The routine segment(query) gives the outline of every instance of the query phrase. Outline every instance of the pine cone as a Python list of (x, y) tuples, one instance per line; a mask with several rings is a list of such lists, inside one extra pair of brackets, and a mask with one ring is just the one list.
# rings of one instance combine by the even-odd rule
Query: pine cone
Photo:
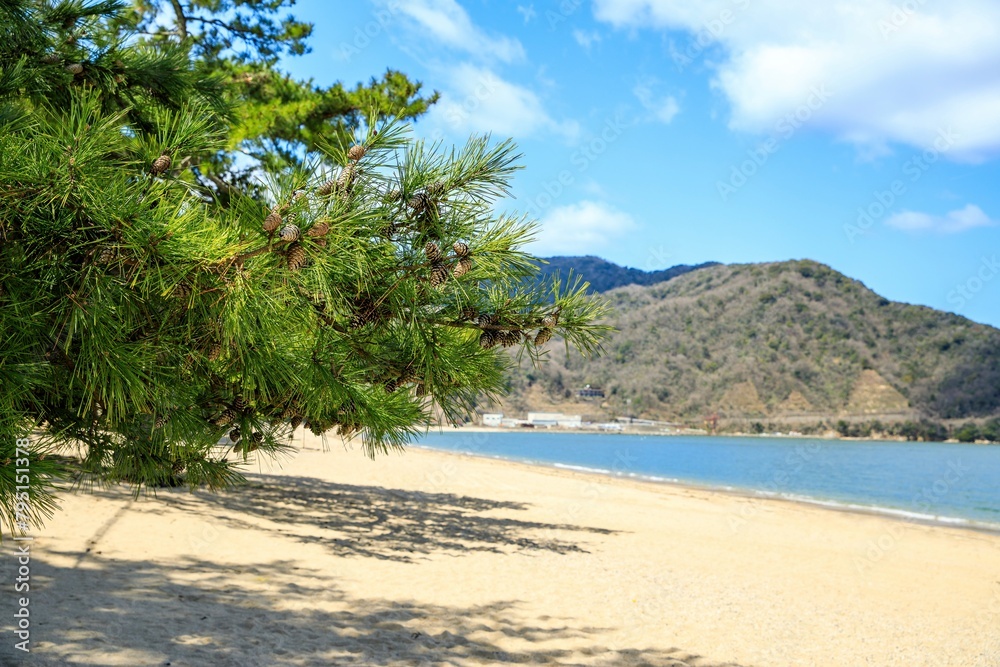
[(307, 259), (305, 250), (300, 244), (295, 244), (288, 251), (287, 256), (288, 268), (293, 271), (297, 271), (305, 265)]
[(557, 325), (558, 321), (558, 313), (554, 313), (543, 318), (542, 323), (543, 327), (548, 328), (553, 328)]
[(359, 312), (352, 315), (350, 322), (350, 327), (354, 329), (361, 328), (365, 326), (373, 321), (372, 313), (367, 311), (363, 312)]
[(385, 238), (391, 240), (398, 228), (398, 227), (394, 222), (390, 221), (384, 224), (380, 230), (380, 235)]
[(399, 188), (395, 188), (386, 193), (385, 198), (386, 201), (392, 203), (402, 200), (402, 192)]
[(320, 222), (313, 225), (307, 232), (307, 236), (314, 238), (326, 236), (330, 229), (330, 225), (326, 222)]
[(186, 283), (182, 282), (175, 286), (173, 293), (175, 297), (180, 298), (185, 298), (191, 294), (192, 290), (190, 286)]
[(325, 182), (318, 187), (315, 193), (320, 196), (328, 196), (332, 194), (337, 184), (337, 179), (330, 179)]
[(60, 62), (61, 58), (58, 54), (54, 53), (49, 53), (45, 55), (39, 60), (44, 64), (55, 64)]
[(449, 273), (447, 266), (442, 263), (437, 263), (432, 266), (430, 281), (432, 287), (438, 287), (444, 285), (448, 279)]
[(263, 230), (269, 234), (273, 233), (282, 223), (282, 217), (277, 210), (272, 210), (266, 217), (263, 223)]
[(256, 431), (251, 433), (249, 440), (251, 444), (247, 447), (247, 451), (251, 452), (257, 450), (259, 446), (263, 441), (263, 433)]
[(222, 347), (219, 343), (214, 343), (209, 349), (207, 356), (208, 360), (213, 361), (217, 360), (221, 355), (222, 351)]
[(356, 176), (356, 168), (354, 163), (348, 163), (342, 170), (337, 180), (337, 190), (340, 195), (345, 197), (349, 195), (353, 186)]
[(295, 431), (302, 423), (304, 419), (300, 416), (296, 415), (291, 418), (289, 423), (292, 430)]
[(472, 261), (467, 257), (462, 257), (455, 266), (453, 270), (453, 274), (455, 278), (459, 278), (465, 275), (472, 267)]
[(105, 246), (107, 247), (102, 248), (97, 258), (98, 263), (102, 264), (106, 264), (110, 263), (114, 260), (116, 256), (116, 252), (114, 248), (110, 246)]
[(152, 164), (150, 171), (154, 176), (159, 175), (167, 171), (171, 165), (171, 160), (170, 156), (166, 154), (163, 154), (155, 159)]
[(366, 152), (366, 148), (362, 145), (356, 144), (351, 147), (348, 152), (348, 159), (353, 162), (360, 160), (364, 156)]
[(215, 423), (220, 426), (228, 425), (234, 421), (239, 417), (238, 413), (232, 409), (227, 409), (217, 418)]
[(234, 443), (238, 443), (241, 438), (241, 432), (238, 427), (231, 430), (228, 435), (229, 439)]
[(468, 307), (461, 310), (460, 317), (465, 320), (473, 320), (478, 318), (479, 314), (476, 308)]
[(548, 328), (542, 328), (534, 338), (534, 343), (537, 347), (543, 345), (550, 340), (553, 334), (552, 329)]
[(461, 258), (468, 257), (470, 250), (468, 244), (458, 241), (453, 244), (453, 249), (457, 257)]
[(367, 309), (357, 311), (352, 317), (350, 323), (350, 328), (360, 328), (376, 322), (381, 316), (375, 308), (367, 308)]
[(70, 63), (65, 66), (65, 70), (70, 73), (74, 75), (78, 75), (82, 73), (84, 69), (83, 65), (80, 63)]
[(519, 331), (513, 330), (506, 330), (499, 332), (498, 337), (500, 343), (503, 347), (508, 348), (518, 344), (521, 339), (521, 335)]
[(441, 259), (442, 255), (440, 248), (436, 242), (428, 241), (425, 245), (424, 250), (428, 260), (432, 262), (437, 262)]
[(292, 242), (298, 239), (300, 235), (300, 230), (298, 226), (293, 224), (288, 224), (281, 228), (279, 234), (279, 238), (283, 241)]
[(376, 306), (375, 302), (370, 296), (364, 295), (355, 298), (353, 306), (353, 314), (350, 324), (351, 328), (359, 328), (368, 324), (376, 321), (384, 316), (384, 309)]
[(298, 189), (293, 192), (292, 198), (292, 202), (295, 202), (301, 199), (307, 195), (306, 190)]
[(386, 381), (383, 386), (386, 393), (391, 393), (395, 392), (398, 388), (400, 383), (398, 379), (391, 379)]
[(426, 194), (418, 192), (408, 200), (407, 204), (414, 214), (419, 214), (424, 212), (430, 207), (430, 202)]
[(489, 327), (495, 324), (499, 320), (495, 314), (480, 314), (477, 321), (478, 326), (483, 327)]
[(433, 197), (437, 197), (444, 193), (446, 186), (444, 182), (440, 181), (437, 181), (430, 184), (426, 187), (427, 194)]
[(480, 336), (479, 342), (481, 347), (485, 349), (490, 349), (496, 346), (498, 342), (498, 337), (496, 332), (492, 330), (484, 330)]
[(234, 400), (232, 404), (232, 408), (236, 411), (241, 413), (245, 411), (247, 406), (245, 400), (241, 397), (237, 396)]
[(168, 421), (168, 416), (164, 415), (159, 415), (154, 422), (154, 429), (161, 429), (165, 426)]

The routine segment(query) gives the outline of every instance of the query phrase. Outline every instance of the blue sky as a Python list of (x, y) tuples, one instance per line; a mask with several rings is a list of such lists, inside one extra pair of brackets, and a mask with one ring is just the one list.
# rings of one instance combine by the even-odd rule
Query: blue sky
[(285, 62), (291, 73), (323, 83), (364, 81), (392, 66), (442, 94), (441, 102), (417, 124), (418, 134), (460, 144), (473, 132), (514, 137), (525, 157), (508, 208), (528, 213), (543, 225), (532, 251), (538, 254), (595, 254), (618, 263), (649, 270), (706, 261), (755, 262), (810, 258), (830, 265), (889, 298), (952, 311), (1000, 327), (1000, 4), (992, 0), (953, 0), (947, 4), (915, 0), (833, 0), (823, 3), (765, 0), (571, 0), (540, 2), (485, 0), (365, 0), (351, 3), (299, 0), (295, 15), (316, 24), (312, 54)]

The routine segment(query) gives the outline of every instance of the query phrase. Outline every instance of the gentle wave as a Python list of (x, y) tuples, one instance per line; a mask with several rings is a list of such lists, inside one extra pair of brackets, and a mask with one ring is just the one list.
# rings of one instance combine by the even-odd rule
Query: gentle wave
[(983, 522), (961, 517), (948, 516), (918, 512), (896, 508), (841, 502), (791, 494), (762, 494), (771, 497), (779, 497), (787, 500), (836, 509), (871, 514), (890, 516), (905, 519), (926, 523), (967, 526), (991, 530), (1000, 532), (1000, 523)]
[(566, 464), (559, 463), (555, 463), (551, 466), (557, 468), (575, 471), (591, 473), (603, 474), (607, 475), (614, 474), (611, 470)]

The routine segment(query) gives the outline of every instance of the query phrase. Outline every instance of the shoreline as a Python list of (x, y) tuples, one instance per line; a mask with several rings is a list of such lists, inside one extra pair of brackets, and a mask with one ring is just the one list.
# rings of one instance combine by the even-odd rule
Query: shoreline
[(441, 433), (535, 433), (539, 434), (550, 433), (569, 434), (584, 433), (594, 435), (620, 436), (625, 435), (640, 436), (744, 438), (765, 439), (794, 439), (853, 442), (952, 444), (987, 446), (1000, 446), (1000, 443), (984, 441), (962, 442), (955, 440), (936, 441), (908, 440), (902, 437), (884, 438), (843, 436), (827, 434), (797, 434), (775, 433), (718, 433), (714, 434), (703, 431), (695, 430), (668, 432), (660, 430), (643, 430), (624, 428), (618, 431), (587, 428), (566, 428), (557, 426), (538, 428), (523, 428), (474, 426), (462, 426), (452, 427), (445, 425), (436, 425), (429, 428)]
[[(510, 458), (499, 455), (440, 448), (429, 445), (412, 443), (406, 447), (454, 457), (468, 457), (511, 465), (534, 471), (543, 471), (560, 476), (569, 477), (596, 478), (603, 480), (615, 480), (648, 488), (668, 488), (722, 495), (754, 501), (771, 501), (853, 515), (873, 517), (909, 524), (940, 528), (952, 528), (996, 536), (1000, 535), (1000, 522), (995, 523), (983, 522), (965, 518), (925, 514), (899, 508), (861, 505), (844, 501), (806, 496), (786, 495), (744, 487), (722, 486), (686, 480), (633, 473), (625, 473), (560, 463)], [(504, 428), (497, 432), (508, 432)]]

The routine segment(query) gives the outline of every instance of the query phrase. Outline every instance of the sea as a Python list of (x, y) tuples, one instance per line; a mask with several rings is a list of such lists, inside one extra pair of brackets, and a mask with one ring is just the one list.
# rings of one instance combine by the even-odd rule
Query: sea
[(798, 438), (611, 434), (519, 431), (505, 432), (471, 432), (459, 430), (432, 431), (416, 439), (415, 446), (591, 473), (662, 483), (678, 483), (753, 495), (781, 498), (842, 509), (894, 515), (908, 519), (1000, 531), (1000, 446), (927, 442), (900, 442)]

